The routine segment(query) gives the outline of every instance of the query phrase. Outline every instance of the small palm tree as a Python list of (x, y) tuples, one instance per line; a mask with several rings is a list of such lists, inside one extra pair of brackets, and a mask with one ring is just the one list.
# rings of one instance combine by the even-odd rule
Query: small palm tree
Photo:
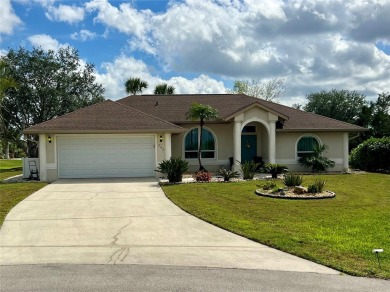
[(174, 94), (175, 88), (174, 86), (168, 86), (167, 84), (163, 83), (156, 86), (154, 90), (154, 94), (166, 95), (170, 95)]
[(205, 121), (218, 118), (218, 111), (210, 106), (198, 103), (193, 103), (186, 115), (188, 120), (189, 119), (194, 120), (199, 120), (200, 130), (200, 134), (198, 148), (199, 171), (205, 171), (205, 169), (202, 164), (201, 159), (201, 152), (203, 136), (203, 127), (205, 123)]
[(148, 83), (147, 82), (142, 80), (139, 78), (129, 78), (125, 83), (126, 92), (129, 94), (131, 94), (135, 95), (138, 93), (142, 93), (143, 89), (145, 89), (148, 87)]
[(330, 167), (334, 167), (335, 163), (335, 162), (323, 156), (323, 152), (326, 150), (327, 146), (324, 144), (322, 145), (314, 146), (313, 151), (310, 155), (306, 156), (300, 157), (298, 161), (301, 165), (312, 168), (312, 172), (316, 172), (323, 171)]

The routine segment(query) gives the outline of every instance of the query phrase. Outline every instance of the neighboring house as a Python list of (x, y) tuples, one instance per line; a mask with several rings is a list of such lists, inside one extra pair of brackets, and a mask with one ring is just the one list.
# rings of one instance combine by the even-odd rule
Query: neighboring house
[(217, 109), (220, 119), (213, 121), (208, 121), (204, 127), (202, 161), (207, 170), (215, 171), (222, 166), (228, 169), (233, 161), (233, 169), (239, 169), (238, 161), (242, 162), (256, 158), (265, 162), (285, 164), (292, 170), (304, 170), (297, 162), (298, 158), (311, 152), (315, 144), (324, 144), (328, 146), (326, 156), (335, 162), (334, 172), (348, 169), (348, 133), (367, 130), (361, 127), (322, 116), (244, 95), (226, 94), (213, 94), (197, 95), (134, 95), (115, 101), (108, 100), (76, 111), (28, 128), (24, 132), (30, 134), (39, 134), (40, 175), (42, 180), (51, 181), (61, 178), (130, 177), (156, 176), (155, 169), (158, 163), (171, 157), (180, 157), (189, 161), (190, 171), (198, 169), (197, 152), (199, 137), (199, 122), (187, 120), (186, 115), (191, 105), (196, 102), (209, 105)]

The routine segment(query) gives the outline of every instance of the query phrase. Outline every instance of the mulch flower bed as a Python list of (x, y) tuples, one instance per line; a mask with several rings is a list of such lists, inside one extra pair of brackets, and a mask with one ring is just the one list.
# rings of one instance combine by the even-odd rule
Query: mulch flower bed
[(297, 194), (299, 193), (295, 193), (293, 188), (289, 189), (285, 189), (279, 190), (277, 192), (270, 190), (272, 191), (268, 191), (261, 189), (257, 189), (255, 192), (257, 195), (274, 198), (295, 199), (322, 199), (333, 198), (337, 195), (333, 192), (329, 191), (325, 191), (321, 193), (306, 193), (308, 192)]

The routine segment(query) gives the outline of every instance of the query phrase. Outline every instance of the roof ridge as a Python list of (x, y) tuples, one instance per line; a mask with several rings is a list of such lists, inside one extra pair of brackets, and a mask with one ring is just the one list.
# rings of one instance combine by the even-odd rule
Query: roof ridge
[(100, 102), (89, 105), (85, 107), (81, 108), (75, 110), (64, 114), (53, 118), (42, 122), (40, 123), (35, 124), (27, 128), (32, 128), (38, 125), (40, 125), (45, 124), (54, 120), (61, 119), (69, 115), (94, 106), (107, 102), (113, 102), (112, 100), (108, 99), (106, 100), (100, 101)]
[(172, 125), (175, 127), (179, 128), (183, 128), (181, 127), (163, 119), (157, 117), (144, 112), (129, 106), (118, 102), (117, 101), (113, 101), (109, 100), (114, 103), (116, 103), (114, 104), (127, 108), (125, 109), (130, 109), (140, 113), (144, 115), (152, 118), (163, 122), (167, 124)]
[(275, 105), (290, 109), (288, 110), (292, 110), (298, 112), (303, 112), (307, 114), (311, 114), (312, 115), (321, 117), (330, 120), (342, 123), (349, 125), (356, 126), (354, 127), (365, 128), (354, 124), (343, 121), (329, 117), (315, 113), (303, 110), (298, 109), (278, 103), (271, 101), (266, 100), (262, 100), (263, 102), (275, 104)]

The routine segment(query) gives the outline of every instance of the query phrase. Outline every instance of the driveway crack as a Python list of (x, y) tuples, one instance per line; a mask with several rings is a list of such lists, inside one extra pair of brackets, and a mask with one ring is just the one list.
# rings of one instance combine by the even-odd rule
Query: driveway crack
[[(126, 247), (122, 247), (117, 250), (110, 256), (108, 264), (109, 263), (111, 263), (116, 264), (118, 261), (122, 263), (127, 256), (129, 252), (129, 248), (127, 245)], [(130, 221), (119, 229), (118, 230), (116, 234), (112, 237), (113, 239), (111, 243), (110, 242), (110, 246), (117, 246), (117, 243), (119, 239), (119, 237), (124, 229), (126, 228), (132, 223), (131, 220)]]

